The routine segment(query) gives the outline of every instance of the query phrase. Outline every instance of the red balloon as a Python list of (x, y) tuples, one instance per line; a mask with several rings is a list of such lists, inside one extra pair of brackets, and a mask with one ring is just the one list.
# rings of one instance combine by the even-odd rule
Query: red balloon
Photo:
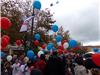
[(80, 47), (78, 46), (72, 49), (75, 50), (73, 51), (80, 50)]
[(10, 38), (8, 35), (3, 35), (2, 40), (4, 38), (8, 39), (9, 42)]
[(43, 43), (42, 48), (45, 49), (46, 45), (44, 44)]
[(24, 44), (24, 40), (21, 40), (21, 43)]
[(58, 52), (59, 56), (61, 54), (63, 54), (63, 50), (59, 49), (58, 48)]
[(63, 40), (62, 42), (62, 46), (66, 41), (67, 43), (67, 40)]
[(16, 43), (19, 47), (22, 43), (21, 40), (16, 40)]
[(37, 47), (39, 45), (39, 41), (37, 40), (35, 40), (34, 43)]
[(94, 54), (92, 55), (92, 59), (95, 64), (100, 67), (100, 54), (98, 53), (99, 54)]
[(63, 46), (58, 46), (58, 49), (64, 50)]
[(1, 17), (1, 29), (5, 30), (9, 29), (11, 25), (12, 25), (10, 20), (9, 19), (5, 17)]
[(2, 48), (4, 48), (9, 44), (9, 40), (6, 38), (2, 38), (1, 44)]
[(68, 51), (66, 50), (64, 50), (64, 54), (68, 53)]

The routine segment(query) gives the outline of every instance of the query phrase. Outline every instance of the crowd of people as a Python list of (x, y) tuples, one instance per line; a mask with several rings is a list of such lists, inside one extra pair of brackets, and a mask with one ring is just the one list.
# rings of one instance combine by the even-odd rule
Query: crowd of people
[(13, 55), (13, 57), (11, 61), (7, 61), (7, 59), (5, 58), (1, 58), (1, 75), (100, 75), (100, 67), (91, 67), (95, 64), (91, 64), (91, 60), (90, 62), (85, 60), (84, 60), (82, 56), (78, 54), (73, 54), (73, 55), (69, 53), (70, 54), (58, 54), (56, 51), (52, 53), (52, 54), (48, 52), (44, 53), (46, 54), (41, 54), (39, 58), (38, 56), (33, 60), (28, 58), (25, 54), (19, 55)]

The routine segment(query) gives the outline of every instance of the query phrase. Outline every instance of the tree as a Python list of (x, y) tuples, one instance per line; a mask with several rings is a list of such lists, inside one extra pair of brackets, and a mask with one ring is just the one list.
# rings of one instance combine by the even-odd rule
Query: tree
[[(7, 31), (2, 30), (2, 32), (1, 30), (2, 34), (8, 34), (10, 36), (11, 40), (10, 44), (11, 42), (12, 44), (14, 43), (16, 39), (24, 39), (25, 34), (27, 34), (26, 32), (20, 33), (19, 31), (21, 27), (22, 21), (23, 23), (23, 18), (26, 19), (23, 17), (27, 17), (26, 18), (32, 15), (33, 10), (32, 6), (31, 2), (32, 4), (32, 0), (23, 0), (25, 1), (21, 0), (13, 0), (15, 1), (9, 0), (1, 0), (1, 17), (7, 17), (11, 20), (12, 24), (13, 24), (11, 28)], [(54, 24), (55, 20), (52, 19), (53, 13), (52, 15), (48, 9), (45, 10), (41, 10), (40, 9), (39, 14), (38, 13), (35, 17), (37, 21), (36, 25), (34, 25), (33, 31), (36, 33), (40, 33), (42, 35), (43, 33), (45, 37), (45, 34), (52, 28), (50, 28), (53, 22)], [(35, 11), (37, 11), (36, 9)]]

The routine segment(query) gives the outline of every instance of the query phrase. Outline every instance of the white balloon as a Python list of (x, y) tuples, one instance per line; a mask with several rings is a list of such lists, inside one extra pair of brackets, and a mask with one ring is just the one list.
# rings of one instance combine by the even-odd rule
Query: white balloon
[(12, 60), (12, 56), (10, 55), (7, 56), (7, 61), (11, 61)]
[(57, 42), (57, 45), (60, 46), (61, 46), (61, 42)]
[(39, 51), (38, 54), (39, 57), (42, 56), (40, 55), (45, 53), (43, 51)]
[(67, 42), (63, 44), (64, 49), (68, 48), (69, 46), (69, 44)]

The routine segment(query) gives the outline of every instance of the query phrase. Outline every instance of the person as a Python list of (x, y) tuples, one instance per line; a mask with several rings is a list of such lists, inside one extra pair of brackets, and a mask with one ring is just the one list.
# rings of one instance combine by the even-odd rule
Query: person
[(41, 71), (42, 73), (43, 75), (44, 73), (46, 64), (45, 60), (46, 62), (45, 57), (45, 56), (46, 55), (42, 54), (41, 53), (40, 58), (35, 64), (35, 67)]
[(14, 64), (12, 66), (13, 72), (12, 70), (12, 75), (17, 75), (19, 71), (20, 64), (18, 59), (16, 59)]
[(31, 75), (43, 75), (42, 72), (38, 69), (34, 68), (34, 70), (33, 68), (30, 74)]
[(67, 61), (66, 64), (66, 75), (74, 75), (74, 73), (72, 73), (72, 70), (73, 68), (71, 59), (67, 58), (66, 61)]
[(6, 61), (4, 64), (4, 70), (3, 75), (12, 75), (11, 62)]
[(83, 67), (83, 58), (79, 56), (75, 59), (75, 61), (77, 64), (74, 69), (75, 75), (87, 75), (88, 74), (86, 69), (84, 65)]
[(63, 63), (60, 57), (57, 56), (57, 52), (53, 52), (53, 54), (49, 59), (47, 62), (47, 65), (46, 66), (44, 75), (65, 75), (65, 69), (63, 65)]
[(29, 60), (26, 56), (23, 60), (23, 62), (20, 67), (19, 70), (19, 74), (17, 75), (30, 75), (29, 67), (28, 67), (27, 63)]

